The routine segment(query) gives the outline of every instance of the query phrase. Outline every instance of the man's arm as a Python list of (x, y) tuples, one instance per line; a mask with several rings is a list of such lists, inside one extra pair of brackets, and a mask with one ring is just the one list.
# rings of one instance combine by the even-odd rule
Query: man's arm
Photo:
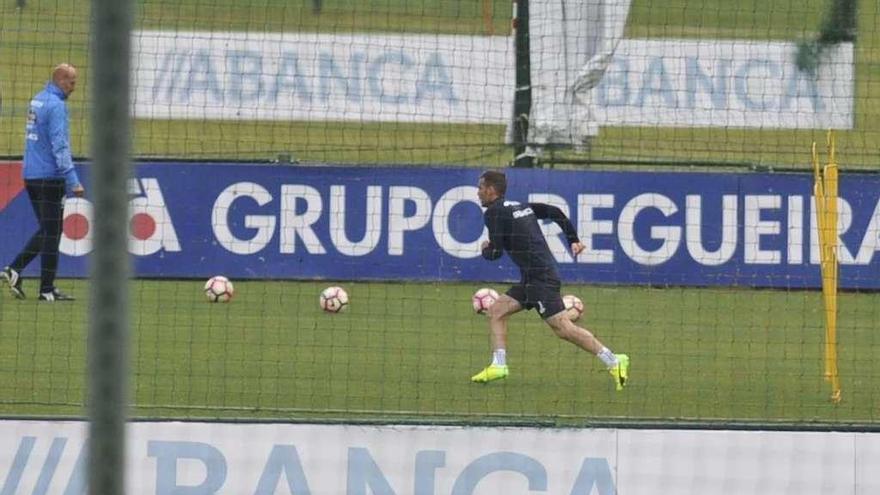
[(485, 215), (485, 223), (489, 232), (489, 241), (483, 243), (482, 248), (482, 256), (488, 260), (494, 260), (499, 258), (503, 255), (504, 237), (505, 230), (501, 216), (501, 211), (497, 208), (490, 208)]
[(531, 208), (538, 219), (550, 219), (561, 227), (570, 245), (580, 244), (579, 237), (575, 228), (567, 216), (557, 207), (543, 203), (529, 203), (529, 207)]
[(48, 128), (52, 152), (55, 158), (58, 172), (65, 177), (67, 188), (75, 193), (82, 191), (82, 187), (77, 175), (73, 164), (69, 141), (68, 114), (65, 105), (60, 104), (52, 108), (48, 113)]

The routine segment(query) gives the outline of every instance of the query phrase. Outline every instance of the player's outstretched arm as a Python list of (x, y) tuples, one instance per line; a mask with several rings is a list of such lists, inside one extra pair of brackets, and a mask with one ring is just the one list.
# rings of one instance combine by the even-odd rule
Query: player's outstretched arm
[[(557, 207), (543, 203), (529, 203), (529, 206), (533, 211), (538, 219), (549, 219), (561, 227), (573, 251), (576, 255), (580, 252), (575, 252), (574, 244), (580, 244), (579, 237), (575, 228), (569, 218)], [(581, 246), (581, 251), (584, 249)]]

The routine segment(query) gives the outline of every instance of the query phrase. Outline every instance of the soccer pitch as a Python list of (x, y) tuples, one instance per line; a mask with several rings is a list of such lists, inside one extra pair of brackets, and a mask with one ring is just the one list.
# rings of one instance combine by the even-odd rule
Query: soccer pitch
[[(579, 294), (586, 303), (585, 324), (617, 351), (632, 356), (631, 383), (619, 394), (596, 358), (556, 338), (532, 311), (512, 317), (509, 346), (510, 378), (487, 385), (472, 384), (468, 378), (490, 360), (486, 320), (470, 309), (471, 284), (344, 283), (353, 300), (348, 312), (336, 315), (325, 314), (318, 308), (318, 294), (329, 282), (237, 281), (235, 299), (229, 304), (206, 303), (199, 281), (135, 281), (132, 286), (131, 389), (134, 416), (151, 417), (328, 419), (575, 424), (619, 420), (696, 420), (861, 423), (877, 421), (879, 365), (874, 355), (879, 342), (875, 326), (880, 317), (880, 294), (841, 294), (839, 330), (843, 403), (832, 405), (822, 373), (823, 310), (819, 293), (734, 289), (702, 289), (565, 286), (563, 292)], [(76, 303), (49, 305), (11, 299), (5, 292), (0, 301), (0, 415), (79, 415), (83, 413), (88, 284), (80, 280), (65, 280), (60, 287), (79, 297)]]

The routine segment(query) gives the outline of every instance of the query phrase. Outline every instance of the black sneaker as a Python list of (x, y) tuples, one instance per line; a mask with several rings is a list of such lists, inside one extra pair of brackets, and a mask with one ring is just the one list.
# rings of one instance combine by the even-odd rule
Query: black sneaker
[(7, 266), (0, 272), (0, 276), (6, 281), (13, 296), (17, 299), (25, 299), (25, 294), (22, 289), (22, 281), (18, 272)]
[(66, 294), (56, 288), (49, 292), (41, 292), (39, 299), (41, 301), (53, 302), (60, 301), (73, 301), (76, 299), (74, 297)]

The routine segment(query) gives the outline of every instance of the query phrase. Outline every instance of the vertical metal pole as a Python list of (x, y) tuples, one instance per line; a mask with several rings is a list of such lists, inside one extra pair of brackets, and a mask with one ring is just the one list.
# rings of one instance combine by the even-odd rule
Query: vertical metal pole
[(129, 259), (127, 249), (128, 198), (126, 184), (130, 174), (129, 71), (133, 9), (131, 0), (91, 0), (92, 23), (90, 80), (91, 85), (92, 137), (91, 155), (93, 159), (91, 194), (95, 207), (90, 302), (91, 308), (88, 344), (88, 392), (87, 405), (89, 418), (88, 463), (88, 494), (93, 495), (123, 495), (125, 487), (125, 427), (128, 403), (128, 354), (129, 340), (128, 299)]
[(535, 158), (528, 151), (528, 139), (529, 121), (532, 103), (530, 71), (529, 4), (529, 0), (516, 0), (515, 5), (514, 30), (515, 48), (515, 82), (513, 136), (514, 148), (514, 159), (512, 165), (516, 167), (533, 167)]

